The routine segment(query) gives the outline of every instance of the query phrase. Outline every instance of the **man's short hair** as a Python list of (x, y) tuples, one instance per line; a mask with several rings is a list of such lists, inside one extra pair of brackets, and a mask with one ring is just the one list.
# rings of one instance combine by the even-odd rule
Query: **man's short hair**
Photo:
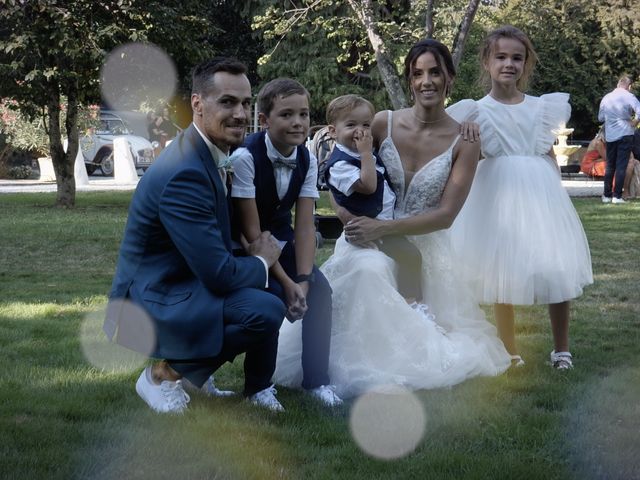
[(292, 95), (305, 95), (310, 102), (310, 95), (306, 88), (297, 81), (289, 78), (277, 78), (270, 81), (261, 88), (257, 97), (258, 112), (268, 116), (273, 108), (275, 100), (278, 98), (285, 98)]
[(629, 88), (632, 83), (632, 80), (630, 76), (626, 74), (625, 74), (621, 76), (620, 75), (617, 86), (623, 88)]
[(346, 94), (338, 97), (332, 100), (327, 107), (326, 114), (326, 120), (328, 124), (335, 125), (336, 122), (346, 114), (356, 108), (362, 105), (366, 105), (370, 109), (372, 116), (375, 115), (375, 109), (372, 103), (360, 96), (353, 94)]
[(246, 74), (247, 68), (245, 64), (234, 58), (226, 57), (214, 57), (196, 66), (192, 72), (192, 94), (206, 95), (210, 91), (213, 86), (213, 77), (216, 72), (227, 72), (236, 75)]

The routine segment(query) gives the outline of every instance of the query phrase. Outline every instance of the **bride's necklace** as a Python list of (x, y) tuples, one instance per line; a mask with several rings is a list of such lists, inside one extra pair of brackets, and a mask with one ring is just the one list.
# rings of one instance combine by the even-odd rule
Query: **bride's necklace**
[(412, 115), (413, 115), (416, 120), (422, 124), (428, 125), (433, 124), (439, 123), (440, 122), (447, 118), (447, 114), (444, 115), (440, 118), (436, 120), (430, 121), (426, 121), (419, 118), (416, 114), (413, 108), (411, 108)]

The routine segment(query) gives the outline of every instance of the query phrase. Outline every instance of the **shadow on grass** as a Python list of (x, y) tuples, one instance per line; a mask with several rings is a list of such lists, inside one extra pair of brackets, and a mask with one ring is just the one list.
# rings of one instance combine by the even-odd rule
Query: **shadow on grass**
[(575, 469), (578, 478), (589, 479), (618, 479), (623, 480), (640, 479), (640, 457), (637, 452), (640, 441), (640, 366), (633, 367), (621, 367), (604, 378), (596, 379), (583, 389), (572, 400), (573, 407), (568, 414), (566, 436), (569, 446), (569, 461)]

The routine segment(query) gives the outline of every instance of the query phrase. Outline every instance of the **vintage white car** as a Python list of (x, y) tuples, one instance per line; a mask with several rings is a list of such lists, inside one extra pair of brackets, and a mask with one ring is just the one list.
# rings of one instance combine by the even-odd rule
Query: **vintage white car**
[(114, 138), (124, 136), (127, 140), (136, 169), (146, 170), (155, 160), (154, 150), (155, 146), (144, 137), (133, 135), (132, 131), (121, 117), (113, 113), (107, 112), (100, 112), (100, 124), (93, 134), (81, 136), (80, 141), (80, 147), (83, 154), (86, 168), (89, 175), (93, 174), (96, 169), (100, 168), (104, 176), (112, 176), (114, 171), (113, 144)]

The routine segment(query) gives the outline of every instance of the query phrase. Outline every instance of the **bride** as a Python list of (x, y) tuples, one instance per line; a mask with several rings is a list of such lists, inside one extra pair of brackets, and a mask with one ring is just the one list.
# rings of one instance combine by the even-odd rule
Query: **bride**
[[(337, 241), (334, 253), (321, 268), (333, 288), (333, 319), (329, 374), (339, 396), (352, 397), (380, 385), (393, 384), (412, 389), (436, 388), (454, 385), (474, 376), (500, 374), (510, 366), (510, 357), (461, 279), (451, 250), (448, 230), (468, 195), (479, 156), (479, 143), (464, 140), (459, 134), (460, 125), (444, 110), (444, 102), (456, 73), (448, 48), (435, 40), (427, 39), (414, 44), (406, 57), (404, 72), (414, 103), (412, 107), (394, 111), (378, 112), (372, 125), (372, 136), (397, 197), (394, 220), (381, 220), (352, 216), (341, 208), (337, 213), (345, 223), (345, 231)], [(407, 235), (422, 253), (423, 295), (426, 306), (412, 308), (397, 291), (395, 262), (378, 250), (362, 247), (386, 235)], [(275, 383), (298, 388), (302, 375), (300, 363), (301, 347), (300, 323), (284, 322), (280, 335)]]

